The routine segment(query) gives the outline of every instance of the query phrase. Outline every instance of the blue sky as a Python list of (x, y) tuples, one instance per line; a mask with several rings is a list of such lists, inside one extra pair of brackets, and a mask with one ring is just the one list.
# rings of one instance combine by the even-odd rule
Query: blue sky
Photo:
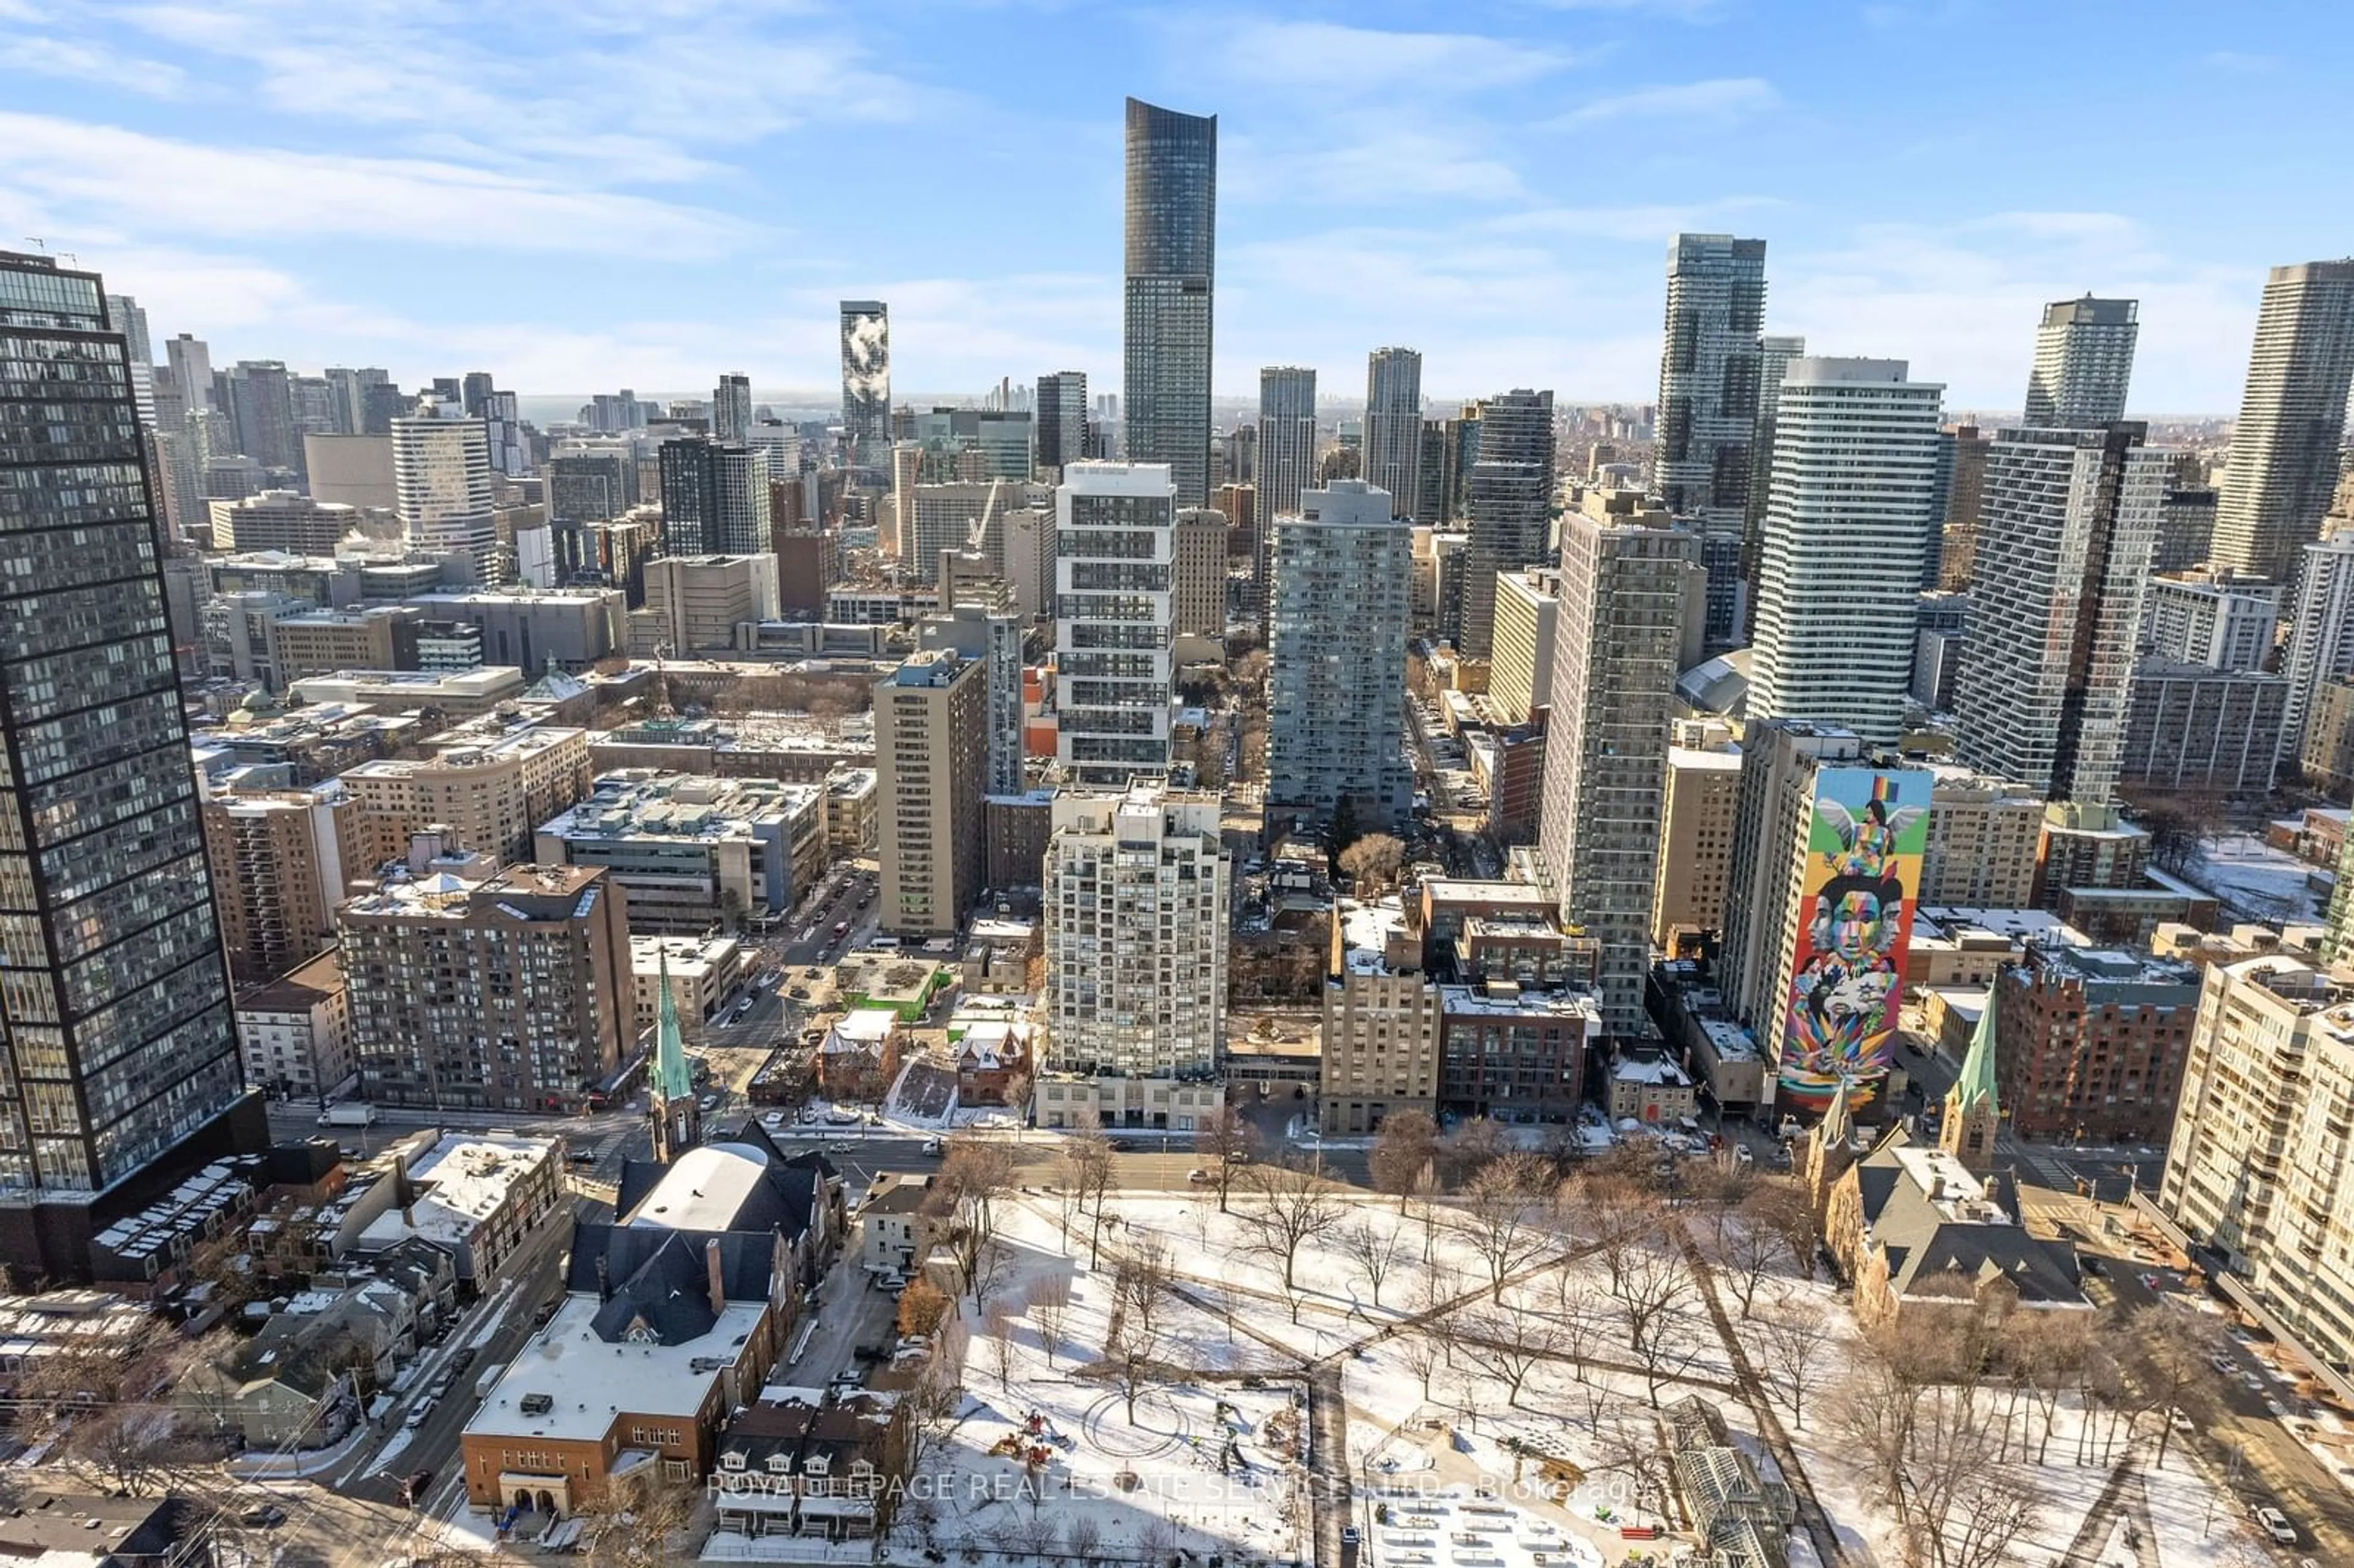
[(1364, 351), (1388, 342), (1422, 348), (1433, 396), (1550, 385), (1566, 397), (1647, 397), (1655, 389), (1664, 242), (1679, 228), (1766, 238), (1772, 330), (1804, 333), (1816, 351), (1906, 357), (1957, 407), (2016, 408), (2038, 302), (2089, 290), (2143, 300), (2137, 412), (2232, 411), (2266, 266), (2354, 251), (2342, 107), (2354, 19), (2341, 5), (1977, 0), (1593, 0), (1284, 7), (719, 0), (0, 0), (0, 246), (39, 235), (145, 302), (157, 337), (190, 330), (228, 358), (386, 365), (405, 383), (483, 366), (523, 393), (690, 392), (739, 368), (763, 391), (833, 383), (833, 301), (879, 295), (892, 303), (896, 388), (949, 393), (1069, 366), (1118, 387), (1121, 100), (1128, 92), (1222, 119), (1216, 390), (1249, 394), (1260, 363), (1312, 363), (1335, 390), (1362, 391)]

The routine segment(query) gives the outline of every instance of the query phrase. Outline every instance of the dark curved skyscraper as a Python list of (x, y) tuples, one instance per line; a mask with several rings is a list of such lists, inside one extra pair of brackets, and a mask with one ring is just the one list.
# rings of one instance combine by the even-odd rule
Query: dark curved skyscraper
[(1127, 461), (1169, 463), (1180, 507), (1206, 505), (1208, 486), (1216, 170), (1216, 121), (1151, 106), (1131, 97), (1126, 103), (1126, 256), (1124, 385)]

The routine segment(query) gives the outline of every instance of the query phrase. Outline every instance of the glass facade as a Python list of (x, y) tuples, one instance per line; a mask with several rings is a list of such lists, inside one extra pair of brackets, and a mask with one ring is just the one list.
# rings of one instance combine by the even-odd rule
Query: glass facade
[(243, 1092), (164, 603), (155, 522), (146, 484), (125, 340), (110, 329), (96, 276), (56, 270), (48, 258), (0, 254), (0, 721), (6, 741), (0, 766), (0, 1190), (90, 1192), (111, 1186), (226, 1111)]
[(1181, 508), (1206, 505), (1208, 490), (1216, 165), (1216, 118), (1187, 115), (1131, 100), (1127, 101), (1124, 366), (1127, 460), (1170, 464)]

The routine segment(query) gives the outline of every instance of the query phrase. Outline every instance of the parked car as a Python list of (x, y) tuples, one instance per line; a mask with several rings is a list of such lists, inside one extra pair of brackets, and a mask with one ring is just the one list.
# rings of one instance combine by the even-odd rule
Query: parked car
[(2295, 1545), (2299, 1538), (2296, 1530), (2277, 1508), (2267, 1505), (2257, 1507), (2253, 1516), (2258, 1523), (2275, 1542), (2285, 1545)]
[(926, 1139), (921, 1146), (921, 1152), (927, 1156), (938, 1156), (943, 1152), (944, 1145), (941, 1139), (936, 1137)]
[(404, 1502), (413, 1504), (421, 1500), (434, 1478), (434, 1470), (421, 1467), (408, 1474), (402, 1483), (402, 1498)]
[(1187, 1181), (1193, 1185), (1205, 1185), (1211, 1183), (1213, 1177), (1206, 1170), (1196, 1168), (1188, 1172)]
[(854, 1151), (855, 1145), (845, 1139), (832, 1139), (824, 1146), (826, 1152), (838, 1153), (847, 1153)]
[(429, 1395), (418, 1403), (411, 1410), (404, 1423), (407, 1427), (412, 1429), (420, 1427), (430, 1415), (438, 1401)]
[(875, 1364), (889, 1360), (890, 1352), (882, 1347), (871, 1345), (859, 1345), (854, 1348), (854, 1356), (856, 1361), (867, 1364)]
[(596, 1150), (585, 1149), (574, 1149), (567, 1155), (567, 1163), (578, 1166), (592, 1166), (598, 1163), (599, 1157)]
[(270, 1503), (257, 1503), (246, 1507), (239, 1516), (240, 1523), (249, 1527), (270, 1528), (282, 1523), (287, 1516), (281, 1508)]

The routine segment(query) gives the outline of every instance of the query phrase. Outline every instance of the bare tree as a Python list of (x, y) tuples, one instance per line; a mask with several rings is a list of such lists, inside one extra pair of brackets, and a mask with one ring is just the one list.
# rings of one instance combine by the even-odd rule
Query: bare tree
[(992, 1303), (985, 1309), (982, 1328), (983, 1335), (1002, 1393), (1010, 1393), (1010, 1372), (1013, 1334), (1013, 1317), (1002, 1303)]
[(1440, 1175), (1448, 1183), (1460, 1186), (1475, 1171), (1511, 1151), (1511, 1143), (1503, 1127), (1483, 1116), (1464, 1122), (1438, 1143), (1437, 1162)]
[(1334, 1224), (1341, 1212), (1339, 1201), (1323, 1176), (1308, 1167), (1288, 1159), (1251, 1165), (1245, 1181), (1252, 1202), (1246, 1218), (1259, 1249), (1280, 1262), (1283, 1286), (1287, 1292), (1296, 1292), (1295, 1269), (1299, 1252), (1309, 1240)]
[(1121, 1312), (1108, 1333), (1105, 1349), (1105, 1361), (1109, 1375), (1124, 1397), (1127, 1419), (1133, 1425), (1137, 1398), (1156, 1376), (1160, 1340), (1149, 1324), (1140, 1322), (1131, 1314)]
[(1344, 1225), (1335, 1234), (1338, 1250), (1355, 1266), (1357, 1272), (1367, 1281), (1372, 1304), (1378, 1308), (1382, 1286), (1405, 1262), (1410, 1249), (1404, 1234), (1395, 1224), (1373, 1220)]
[(1649, 1245), (1627, 1248), (1611, 1293), (1618, 1302), (1629, 1346), (1652, 1377), (1652, 1402), (1657, 1404), (1659, 1382), (1690, 1363), (1687, 1357), (1680, 1365), (1665, 1339), (1675, 1319), (1692, 1301), (1695, 1285), (1681, 1254), (1664, 1234)]
[(661, 1568), (690, 1553), (678, 1539), (691, 1523), (699, 1499), (692, 1483), (658, 1478), (658, 1467), (648, 1466), (610, 1485), (603, 1503), (588, 1511), (590, 1568)]
[(2126, 1383), (2134, 1395), (2128, 1406), (2136, 1419), (2149, 1411), (2160, 1414), (2157, 1465), (2163, 1467), (2173, 1428), (2168, 1414), (2177, 1409), (2207, 1414), (2213, 1404), (2217, 1379), (2211, 1359), (2220, 1353), (2221, 1337), (2210, 1318), (2154, 1304), (2138, 1307), (2125, 1318), (2116, 1343)]
[(1506, 1383), (1509, 1406), (1518, 1407), (1523, 1383), (1537, 1365), (1560, 1352), (1558, 1326), (1543, 1315), (1524, 1310), (1490, 1308), (1471, 1317), (1462, 1327), (1458, 1340), (1466, 1355), (1478, 1366)]
[(1219, 1212), (1228, 1212), (1231, 1191), (1237, 1172), (1247, 1166), (1257, 1137), (1251, 1124), (1233, 1106), (1222, 1105), (1200, 1124), (1194, 1144), (1217, 1191)]
[(1708, 1261), (1739, 1300), (1744, 1319), (1753, 1316), (1755, 1297), (1766, 1280), (1789, 1254), (1784, 1232), (1768, 1218), (1755, 1212), (1756, 1205), (1775, 1202), (1763, 1188), (1748, 1192), (1738, 1209), (1721, 1210), (1702, 1249)]
[(1099, 1522), (1092, 1513), (1082, 1510), (1072, 1515), (1064, 1528), (1065, 1542), (1072, 1555), (1084, 1566), (1095, 1561), (1102, 1542), (1102, 1530)]
[(1114, 1292), (1115, 1309), (1146, 1335), (1157, 1339), (1161, 1308), (1167, 1299), (1174, 1278), (1166, 1243), (1159, 1236), (1148, 1234), (1138, 1237), (1128, 1252), (1115, 1262)]
[(1015, 1184), (1015, 1165), (1013, 1149), (1003, 1143), (961, 1137), (949, 1140), (940, 1166), (926, 1188), (921, 1210), (946, 1221), (945, 1236), (963, 1277), (974, 1288), (977, 1306), (984, 1293), (978, 1283), (980, 1255), (996, 1234), (996, 1204), (1001, 1196)]
[(1099, 1265), (1101, 1234), (1105, 1215), (1105, 1202), (1110, 1189), (1114, 1167), (1109, 1141), (1098, 1128), (1084, 1128), (1066, 1143), (1066, 1154), (1073, 1191), (1081, 1214), (1093, 1213), (1089, 1237), (1090, 1268)]
[(968, 1283), (976, 1306), (985, 1308), (1010, 1276), (1018, 1255), (1015, 1248), (1002, 1237), (992, 1235), (985, 1239), (973, 1254), (969, 1266)]
[(1036, 1330), (1050, 1369), (1066, 1335), (1072, 1292), (1070, 1277), (1058, 1273), (1038, 1279), (1028, 1294), (1024, 1313)]
[(1338, 864), (1342, 874), (1351, 877), (1359, 897), (1372, 897), (1394, 886), (1404, 863), (1405, 847), (1401, 841), (1388, 833), (1375, 832), (1362, 835), (1340, 853)]
[(1438, 1144), (1438, 1128), (1428, 1114), (1416, 1110), (1392, 1111), (1381, 1120), (1369, 1158), (1369, 1172), (1374, 1191), (1398, 1197), (1401, 1214), (1405, 1212), (1406, 1198), (1417, 1190), (1417, 1184), (1434, 1162)]
[(1808, 1397), (1819, 1389), (1827, 1372), (1825, 1361), (1829, 1341), (1813, 1312), (1787, 1300), (1760, 1319), (1751, 1319), (1748, 1332), (1759, 1375), (1790, 1410), (1793, 1426), (1804, 1427)]
[(1432, 1397), (1431, 1389), (1433, 1378), (1447, 1357), (1447, 1346), (1440, 1336), (1431, 1331), (1428, 1325), (1420, 1325), (1402, 1334), (1396, 1341), (1400, 1359), (1419, 1382), (1422, 1398), (1426, 1401)]
[(1464, 1185), (1458, 1224), (1475, 1251), (1486, 1264), (1491, 1300), (1500, 1300), (1503, 1286), (1514, 1274), (1553, 1250), (1556, 1237), (1547, 1223), (1553, 1180), (1550, 1164), (1533, 1153), (1511, 1152), (1493, 1159), (1473, 1171)]

